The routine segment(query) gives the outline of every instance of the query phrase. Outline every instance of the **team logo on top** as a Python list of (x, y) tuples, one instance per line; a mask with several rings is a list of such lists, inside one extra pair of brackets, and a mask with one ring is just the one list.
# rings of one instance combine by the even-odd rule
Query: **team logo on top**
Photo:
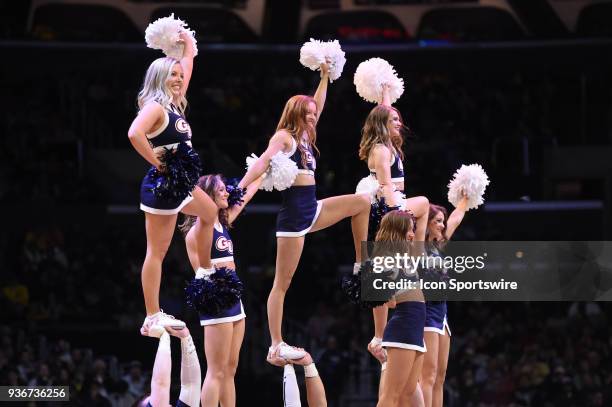
[(215, 244), (216, 249), (221, 252), (223, 251), (227, 251), (230, 255), (233, 255), (233, 245), (232, 241), (228, 239), (224, 236), (219, 236), (216, 241)]
[(309, 164), (314, 170), (316, 167), (316, 162), (314, 157), (310, 151), (306, 150), (305, 153), (306, 163)]
[(175, 125), (176, 130), (181, 133), (191, 133), (190, 127), (188, 123), (182, 118), (180, 118), (176, 120)]

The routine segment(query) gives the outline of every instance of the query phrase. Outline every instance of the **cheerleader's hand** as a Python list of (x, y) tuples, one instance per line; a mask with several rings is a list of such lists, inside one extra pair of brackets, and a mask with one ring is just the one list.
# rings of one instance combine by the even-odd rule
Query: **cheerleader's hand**
[(154, 165), (159, 173), (162, 174), (166, 173), (166, 167), (164, 164), (164, 163), (157, 159), (155, 164)]
[(370, 342), (367, 347), (369, 352), (381, 363), (384, 363), (386, 360), (386, 353), (384, 349), (383, 347), (382, 349), (382, 341), (377, 340), (377, 338), (373, 338)]
[(188, 33), (184, 31), (180, 31), (179, 33), (179, 37), (177, 41), (178, 44), (184, 44), (186, 43), (189, 36), (189, 34)]
[(173, 336), (181, 338), (185, 338), (191, 335), (187, 327), (180, 329), (175, 329), (169, 326), (164, 327), (168, 333)]
[(278, 348), (272, 353), (267, 355), (267, 362), (275, 366), (282, 367), (284, 366), (289, 362), (285, 359), (280, 357), (279, 355), (280, 351), (280, 347), (276, 347)]
[(466, 193), (464, 188), (462, 188), (461, 193), (462, 197), (457, 206), (457, 209), (464, 211), (464, 212), (468, 210), (467, 208), (468, 204), (468, 198), (467, 193)]
[(329, 65), (331, 62), (332, 61), (328, 58), (326, 58), (326, 62), (321, 64), (320, 66), (321, 74), (321, 78), (322, 78), (329, 75)]
[(397, 304), (395, 298), (390, 299), (385, 305), (389, 308), (393, 309), (395, 308)]

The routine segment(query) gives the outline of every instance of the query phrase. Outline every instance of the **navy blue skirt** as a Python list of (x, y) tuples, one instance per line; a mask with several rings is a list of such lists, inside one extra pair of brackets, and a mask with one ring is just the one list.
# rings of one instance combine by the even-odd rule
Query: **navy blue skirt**
[(450, 326), (449, 328), (447, 313), (447, 303), (444, 301), (428, 301), (426, 304), (426, 314), (425, 331), (435, 332), (441, 335), (445, 335), (446, 330), (449, 336), (451, 335)]
[(179, 213), (194, 197), (190, 194), (184, 200), (169, 199), (163, 199), (155, 195), (152, 190), (155, 185), (154, 175), (156, 171), (156, 168), (152, 166), (143, 179), (141, 184), (140, 195), (141, 198), (140, 209), (145, 212), (162, 215), (171, 215)]
[[(208, 314), (200, 313), (199, 317), (201, 326), (211, 325), (229, 322), (234, 322), (246, 318), (246, 316), (243, 305), (241, 300), (238, 300), (235, 304), (215, 314)], [(220, 270), (215, 271), (218, 273), (223, 272)], [(235, 270), (229, 271), (236, 274)]]
[(426, 312), (425, 302), (409, 301), (398, 303), (394, 312), (387, 324), (384, 332), (382, 346), (390, 348), (398, 348), (422, 352), (426, 352), (424, 340), (424, 331)]
[(307, 186), (294, 186), (282, 191), (282, 205), (277, 217), (276, 237), (296, 237), (303, 236), (308, 233), (318, 218), (322, 205), (322, 203), (316, 199), (316, 185), (311, 185)]

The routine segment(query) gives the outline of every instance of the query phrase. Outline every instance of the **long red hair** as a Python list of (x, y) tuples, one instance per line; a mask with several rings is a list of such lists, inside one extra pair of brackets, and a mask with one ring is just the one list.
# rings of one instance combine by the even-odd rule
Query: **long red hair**
[(302, 143), (302, 134), (307, 133), (306, 143), (314, 149), (318, 155), (319, 151), (316, 145), (317, 136), (315, 127), (309, 125), (306, 121), (306, 117), (308, 110), (309, 103), (317, 104), (313, 97), (305, 95), (295, 95), (288, 100), (285, 106), (278, 124), (276, 130), (284, 130), (290, 133), (291, 137), (294, 139), (302, 157), (302, 163), (306, 168), (306, 158), (305, 149)]

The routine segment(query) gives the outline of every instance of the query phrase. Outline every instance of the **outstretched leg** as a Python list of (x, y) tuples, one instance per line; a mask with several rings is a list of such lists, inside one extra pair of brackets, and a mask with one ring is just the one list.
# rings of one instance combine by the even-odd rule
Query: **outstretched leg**
[(309, 233), (315, 232), (324, 229), (337, 223), (344, 218), (351, 217), (351, 224), (355, 249), (355, 262), (361, 262), (361, 243), (367, 240), (367, 236), (369, 216), (371, 206), (369, 197), (365, 194), (351, 194), (322, 199), (322, 208), (319, 216)]

